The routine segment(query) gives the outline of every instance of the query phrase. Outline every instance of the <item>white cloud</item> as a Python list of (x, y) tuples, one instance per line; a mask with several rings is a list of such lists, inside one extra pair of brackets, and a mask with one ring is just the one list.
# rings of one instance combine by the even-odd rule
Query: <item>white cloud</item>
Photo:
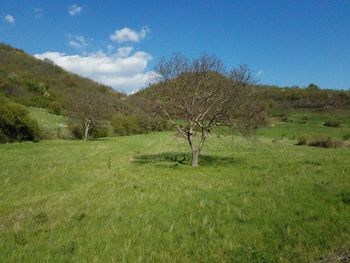
[[(156, 73), (151, 71), (146, 71), (147, 65), (152, 58), (148, 53), (141, 51), (126, 55), (126, 46), (124, 52), (120, 51), (112, 55), (108, 55), (100, 51), (95, 53), (82, 55), (67, 55), (63, 53), (55, 52), (47, 52), (35, 55), (36, 58), (42, 59), (46, 58), (52, 60), (55, 64), (64, 68), (67, 70), (85, 77), (88, 77), (98, 82), (108, 85), (117, 90), (122, 91), (127, 93), (131, 93), (140, 88), (144, 87), (147, 81), (156, 75)], [(122, 55), (117, 53), (123, 53)]]
[(143, 39), (150, 33), (150, 29), (146, 26), (147, 27), (144, 27), (139, 31), (138, 32), (131, 29), (127, 27), (125, 27), (119, 30), (117, 30), (112, 34), (110, 36), (110, 40), (120, 43), (129, 42), (135, 42), (133, 43), (139, 42)]
[(82, 10), (82, 7), (77, 4), (73, 4), (75, 5), (72, 5), (68, 7), (68, 11), (71, 16), (74, 16), (80, 14)]
[(7, 23), (11, 25), (13, 25), (15, 23), (15, 19), (12, 15), (8, 14), (4, 16), (6, 17), (4, 18), (6, 22)]
[(88, 46), (88, 41), (82, 36), (75, 36), (69, 35), (70, 41), (69, 39), (68, 45), (73, 48), (80, 49), (84, 48)]
[(129, 56), (130, 53), (133, 49), (133, 47), (127, 46), (126, 47), (122, 47), (117, 49), (117, 56), (121, 57), (125, 57)]

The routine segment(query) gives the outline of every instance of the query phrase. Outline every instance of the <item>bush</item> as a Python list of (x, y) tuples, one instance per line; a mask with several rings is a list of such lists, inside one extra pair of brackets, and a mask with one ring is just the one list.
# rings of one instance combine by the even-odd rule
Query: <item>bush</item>
[(72, 122), (68, 125), (68, 129), (69, 129), (74, 139), (82, 139), (83, 137), (83, 131), (81, 125)]
[(4, 142), (27, 141), (39, 141), (40, 137), (40, 132), (38, 124), (36, 121), (30, 118), (29, 113), (24, 107), (18, 104), (12, 103), (2, 103), (0, 106), (0, 141), (4, 143)]
[(287, 115), (284, 115), (280, 117), (280, 121), (285, 122), (292, 122), (293, 121), (291, 117)]
[(340, 125), (340, 123), (338, 121), (334, 120), (328, 120), (322, 125), (329, 127), (339, 127)]
[(106, 137), (110, 135), (111, 135), (112, 131), (113, 131), (113, 127), (111, 125), (109, 121), (105, 121), (98, 123), (99, 124), (93, 126), (92, 129), (91, 136), (94, 138), (101, 138)]
[[(99, 138), (106, 137), (112, 134), (113, 128), (111, 125), (109, 121), (100, 121), (99, 123), (95, 123), (91, 128), (89, 132), (89, 136), (93, 138)], [(74, 139), (83, 139), (84, 136), (84, 132), (81, 124), (72, 121), (68, 126), (68, 128), (70, 131)]]
[(48, 112), (52, 114), (59, 115), (61, 114), (62, 110), (61, 106), (56, 102), (54, 102), (50, 104), (48, 110)]
[(350, 138), (350, 133), (347, 133), (343, 135), (343, 140), (349, 140)]
[(297, 143), (295, 144), (300, 145), (307, 145), (308, 142), (308, 138), (304, 136), (302, 136), (297, 139)]
[(326, 148), (335, 148), (342, 147), (344, 144), (342, 140), (340, 140), (329, 137), (319, 136), (321, 137), (316, 137), (309, 140), (307, 144), (309, 146), (321, 147)]
[(335, 139), (327, 136), (323, 136), (311, 137), (302, 136), (298, 138), (297, 141), (296, 145), (304, 145), (317, 147), (330, 148), (335, 148), (342, 147), (344, 144), (345, 143), (341, 140)]
[(117, 113), (113, 118), (111, 122), (112, 127), (115, 134), (124, 136), (127, 135), (147, 133), (152, 131), (156, 131), (169, 130), (169, 126), (166, 121), (165, 121), (145, 115), (126, 115), (121, 113)]
[(307, 116), (303, 116), (298, 122), (298, 124), (306, 124), (307, 123), (309, 118)]

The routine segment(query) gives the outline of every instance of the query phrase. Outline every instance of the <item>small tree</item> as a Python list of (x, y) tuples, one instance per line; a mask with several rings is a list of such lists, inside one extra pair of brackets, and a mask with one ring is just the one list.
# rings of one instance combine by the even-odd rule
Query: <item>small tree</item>
[(81, 127), (83, 134), (83, 139), (86, 140), (88, 139), (94, 125), (95, 127), (98, 123), (107, 117), (113, 108), (103, 95), (102, 95), (97, 91), (93, 91), (87, 90), (78, 92), (77, 92), (71, 97), (67, 106), (68, 113), (72, 119), (78, 122)]
[(253, 75), (246, 65), (240, 66), (227, 73), (221, 61), (213, 56), (203, 55), (191, 61), (183, 56), (178, 54), (168, 59), (162, 59), (155, 68), (159, 76), (154, 85), (153, 90), (153, 97), (157, 106), (157, 111), (167, 118), (176, 128), (181, 135), (187, 140), (192, 152), (192, 166), (198, 166), (199, 160), (199, 156), (210, 131), (217, 126), (228, 126), (244, 134), (250, 129), (255, 127), (264, 120), (263, 108), (261, 104), (256, 101), (253, 87), (254, 83)]
[(0, 97), (0, 143), (19, 141), (39, 141), (40, 137), (40, 131), (38, 123), (33, 119), (31, 118), (29, 113), (27, 109), (21, 105), (16, 103), (9, 103), (4, 99)]

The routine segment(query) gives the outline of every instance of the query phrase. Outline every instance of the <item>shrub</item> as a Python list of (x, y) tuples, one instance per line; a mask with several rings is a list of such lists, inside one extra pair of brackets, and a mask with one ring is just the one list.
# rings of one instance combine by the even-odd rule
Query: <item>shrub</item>
[(52, 114), (59, 115), (61, 114), (62, 110), (61, 106), (56, 102), (54, 102), (50, 104), (48, 110), (48, 112)]
[(295, 144), (300, 145), (307, 145), (308, 142), (308, 138), (304, 136), (302, 136), (297, 139), (297, 143)]
[(291, 118), (289, 116), (285, 115), (280, 117), (280, 121), (285, 122), (290, 122), (291, 120)]
[(316, 137), (309, 140), (307, 144), (309, 146), (321, 147), (326, 148), (335, 148), (342, 147), (344, 144), (342, 140), (335, 139), (330, 137), (320, 136), (318, 137)]
[(298, 124), (306, 124), (307, 123), (309, 118), (306, 116), (305, 116), (301, 117), (301, 118), (298, 122)]
[(0, 106), (0, 141), (3, 142), (26, 141), (38, 141), (40, 138), (40, 132), (38, 124), (36, 121), (30, 118), (29, 113), (24, 107), (18, 104), (14, 103), (2, 103)]
[(338, 121), (334, 120), (328, 120), (322, 125), (329, 127), (339, 127), (340, 125), (340, 123)]
[(345, 140), (349, 140), (350, 138), (350, 133), (347, 133), (343, 135), (343, 139)]
[(296, 146), (297, 145), (304, 145), (317, 147), (330, 148), (335, 148), (342, 147), (344, 144), (345, 143), (341, 140), (336, 139), (326, 136), (318, 136), (312, 137), (300, 136), (297, 140)]
[(68, 129), (69, 129), (74, 139), (82, 139), (83, 137), (83, 131), (80, 125), (76, 123), (73, 123), (73, 122), (68, 125)]
[(155, 131), (169, 130), (170, 128), (166, 121), (145, 115), (126, 115), (121, 113), (117, 113), (113, 118), (111, 122), (112, 127), (115, 134), (124, 136), (126, 135), (146, 133), (148, 132)]
[(3, 133), (1, 129), (0, 131), (0, 143), (6, 143), (7, 141), (7, 136), (4, 134)]
[[(90, 137), (95, 138), (99, 138), (106, 137), (112, 134), (113, 128), (110, 123), (109, 121), (101, 121), (99, 122), (94, 124), (91, 128), (89, 134)], [(84, 132), (82, 127), (78, 122), (74, 122), (72, 121), (68, 126), (69, 131), (71, 132), (71, 136), (75, 139), (83, 139), (84, 135)]]
[(111, 125), (109, 121), (105, 121), (98, 123), (99, 124), (93, 126), (92, 129), (91, 136), (94, 138), (101, 138), (106, 137), (110, 135), (111, 135), (112, 131), (113, 131), (113, 127)]

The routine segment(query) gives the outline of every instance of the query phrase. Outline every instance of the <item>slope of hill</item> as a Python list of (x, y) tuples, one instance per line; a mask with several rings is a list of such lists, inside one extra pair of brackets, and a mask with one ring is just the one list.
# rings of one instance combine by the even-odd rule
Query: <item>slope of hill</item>
[[(326, 111), (337, 110), (341, 109), (346, 110), (350, 110), (350, 90), (343, 90), (321, 89), (314, 84), (311, 84), (305, 88), (294, 86), (296, 87), (285, 87), (262, 85), (258, 85), (255, 87), (255, 91), (260, 100), (264, 101), (271, 114), (294, 110), (307, 109), (307, 110)], [(157, 89), (157, 85), (151, 85), (145, 89), (141, 90), (127, 98), (134, 104), (137, 105), (143, 109), (147, 108), (150, 99)]]
[(107, 99), (117, 104), (124, 95), (113, 90), (111, 88), (93, 81), (68, 72), (61, 68), (55, 65), (49, 60), (43, 61), (27, 54), (23, 51), (4, 44), (0, 44), (0, 92), (13, 101), (29, 106), (48, 108), (55, 112), (59, 112), (63, 108), (68, 99), (75, 94), (94, 92), (98, 92)]

